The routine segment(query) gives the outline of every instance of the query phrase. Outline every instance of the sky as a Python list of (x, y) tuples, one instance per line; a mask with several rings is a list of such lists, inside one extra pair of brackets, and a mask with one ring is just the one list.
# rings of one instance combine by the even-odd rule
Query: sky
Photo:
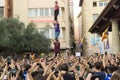
[(73, 0), (74, 4), (74, 15), (75, 17), (78, 16), (78, 15), (80, 11), (79, 2), (81, 0)]

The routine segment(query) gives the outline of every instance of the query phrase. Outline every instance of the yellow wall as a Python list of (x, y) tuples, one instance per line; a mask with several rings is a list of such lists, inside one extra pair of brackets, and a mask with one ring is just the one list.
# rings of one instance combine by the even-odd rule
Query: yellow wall
[[(54, 0), (13, 0), (13, 6), (14, 4), (13, 11), (14, 17), (20, 16), (19, 17), (20, 21), (25, 22), (23, 23), (27, 24), (32, 21), (35, 22), (33, 21), (38, 21), (34, 23), (37, 25), (36, 28), (43, 28), (47, 22), (39, 22), (42, 20), (44, 21), (49, 20), (53, 21), (54, 17), (55, 16), (45, 17), (29, 17), (28, 14), (28, 9), (31, 8), (53, 8), (54, 6)], [(59, 5), (61, 9), (61, 15), (59, 15), (58, 20), (60, 24), (60, 26), (63, 30), (63, 38), (60, 39), (61, 44), (61, 48), (65, 48), (70, 47), (70, 36), (71, 38), (70, 31), (70, 26), (72, 23), (71, 19), (70, 21), (71, 18), (69, 18), (73, 15), (69, 15), (70, 11), (69, 10), (69, 0), (59, 0)], [(54, 27), (52, 22), (49, 22), (50, 26), (53, 27)], [(53, 48), (53, 44), (51, 47)]]
[[(82, 19), (82, 29), (83, 27), (82, 31), (83, 29), (82, 33), (86, 36), (84, 37), (88, 40), (86, 40), (87, 44), (87, 49), (90, 44), (91, 46), (91, 39), (92, 35), (89, 31), (88, 33), (89, 30), (92, 26), (94, 22), (93, 19), (93, 14), (100, 14), (105, 7), (106, 6), (101, 6), (103, 7), (99, 6), (99, 3), (98, 2), (101, 1), (105, 1), (105, 2), (109, 0), (83, 0), (82, 9), (81, 11), (82, 15), (81, 13)], [(97, 6), (98, 7), (93, 7), (93, 1), (97, 1)]]
[(13, 0), (13, 15), (14, 17), (18, 17), (20, 20), (21, 21), (25, 23), (27, 26), (28, 20), (28, 0)]

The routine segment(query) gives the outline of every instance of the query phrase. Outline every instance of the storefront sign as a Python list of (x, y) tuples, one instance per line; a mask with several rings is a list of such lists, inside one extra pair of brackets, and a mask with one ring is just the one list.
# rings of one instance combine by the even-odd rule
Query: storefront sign
[(54, 21), (52, 20), (28, 20), (31, 22), (50, 22), (50, 23)]

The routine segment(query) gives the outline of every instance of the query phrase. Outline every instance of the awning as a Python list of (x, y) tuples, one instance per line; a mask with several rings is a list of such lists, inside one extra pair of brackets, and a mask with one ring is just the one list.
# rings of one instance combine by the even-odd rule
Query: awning
[[(102, 34), (102, 33), (108, 26), (111, 26), (111, 24), (110, 20), (113, 19), (119, 19), (120, 17), (120, 0), (111, 0), (108, 4), (104, 9), (97, 19), (89, 30), (89, 32), (94, 33)], [(112, 30), (111, 27), (110, 28), (110, 30)]]

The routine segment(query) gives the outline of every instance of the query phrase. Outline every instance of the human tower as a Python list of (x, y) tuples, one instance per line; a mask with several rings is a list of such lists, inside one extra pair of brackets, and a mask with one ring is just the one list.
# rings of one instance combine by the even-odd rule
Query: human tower
[(59, 6), (57, 1), (55, 1), (54, 12), (54, 22), (53, 22), (55, 30), (55, 39), (58, 39), (60, 32), (59, 24), (58, 20), (59, 10)]

